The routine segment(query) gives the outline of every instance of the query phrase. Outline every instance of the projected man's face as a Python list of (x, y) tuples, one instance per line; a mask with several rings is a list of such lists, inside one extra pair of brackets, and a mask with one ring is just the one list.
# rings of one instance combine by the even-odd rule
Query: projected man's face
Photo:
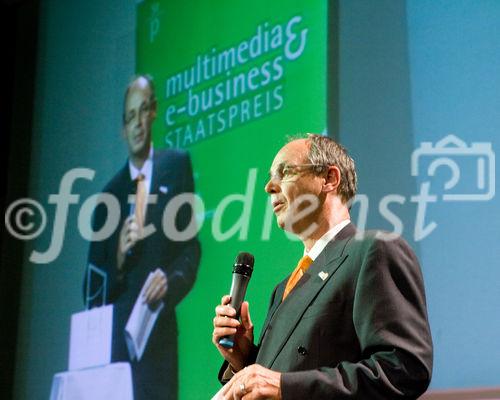
[(156, 102), (152, 97), (152, 91), (146, 79), (140, 78), (132, 84), (129, 90), (125, 104), (123, 135), (127, 143), (130, 157), (133, 162), (141, 164), (148, 157), (151, 141), (151, 126), (156, 116)]

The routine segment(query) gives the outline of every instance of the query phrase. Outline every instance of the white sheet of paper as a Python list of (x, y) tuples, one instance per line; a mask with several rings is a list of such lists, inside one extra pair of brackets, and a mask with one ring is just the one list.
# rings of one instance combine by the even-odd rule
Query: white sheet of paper
[(142, 357), (151, 333), (153, 329), (159, 314), (165, 305), (162, 301), (154, 311), (149, 308), (147, 304), (143, 302), (143, 295), (146, 289), (149, 285), (153, 277), (154, 273), (151, 272), (148, 276), (145, 283), (142, 288), (136, 301), (125, 328), (125, 337), (131, 361), (132, 360), (137, 359), (139, 362)]
[(223, 387), (210, 399), (213, 400), (223, 400), (222, 393), (222, 391), (224, 387)]

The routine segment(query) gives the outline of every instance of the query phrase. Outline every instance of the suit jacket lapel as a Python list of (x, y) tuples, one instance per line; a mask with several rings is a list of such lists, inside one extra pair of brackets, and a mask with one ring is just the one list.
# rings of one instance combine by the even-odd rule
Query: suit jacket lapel
[(135, 196), (136, 192), (136, 182), (133, 180), (131, 178), (128, 159), (124, 166), (121, 170), (117, 182), (115, 195), (118, 197), (121, 209), (121, 219), (123, 220), (132, 214), (131, 213), (133, 207), (131, 203), (130, 204), (129, 196)]
[[(164, 201), (169, 193), (168, 192), (164, 193), (160, 190), (160, 185), (162, 185), (173, 181), (170, 177), (173, 172), (169, 166), (168, 160), (160, 157), (158, 152), (155, 152), (153, 156), (153, 163), (150, 192), (150, 195), (156, 195), (157, 197), (156, 205), (160, 204), (160, 207), (155, 207), (155, 204), (149, 204), (145, 222), (158, 221), (162, 219), (157, 217), (151, 214), (158, 210), (163, 213), (164, 209)], [(168, 186), (164, 186), (168, 190)]]
[(160, 183), (164, 181), (163, 175), (167, 173), (167, 169), (165, 168), (161, 168), (160, 164), (160, 160), (156, 151), (153, 156), (153, 162), (151, 182), (150, 193), (152, 195), (157, 195), (159, 191), (159, 187)]
[[(281, 298), (286, 284), (286, 280), (279, 285), (276, 291), (274, 303), (269, 312), (264, 328), (268, 331), (270, 324), (274, 332), (273, 339), (266, 340), (264, 330), (261, 339), (261, 348), (259, 349), (258, 362), (270, 368), (308, 307), (322, 288), (332, 277), (348, 256), (344, 251), (347, 244), (355, 232), (354, 226), (350, 223), (341, 231), (333, 241), (329, 243), (313, 263), (294, 289), (281, 304)], [(280, 289), (280, 295), (278, 298), (278, 289)]]
[(267, 316), (262, 329), (259, 342), (259, 347), (262, 342), (265, 336), (268, 326), (274, 315), (276, 311), (281, 304), (283, 295), (289, 276), (282, 281), (278, 284), (273, 293), (270, 306), (268, 311)]

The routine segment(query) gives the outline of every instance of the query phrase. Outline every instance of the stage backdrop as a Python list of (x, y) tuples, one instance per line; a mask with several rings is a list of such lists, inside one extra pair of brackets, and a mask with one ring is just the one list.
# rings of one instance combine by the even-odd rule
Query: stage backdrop
[[(479, 162), (486, 153), (492, 161), (500, 148), (500, 93), (498, 31), (499, 1), (468, 2), (424, 0), (392, 1), (339, 0), (331, 2), (340, 24), (328, 23), (324, 1), (293, 1), (258, 2), (190, 1), (190, 7), (160, 1), (88, 0), (67, 2), (40, 1), (40, 21), (33, 123), (29, 196), (46, 207), (48, 226), (38, 237), (26, 241), (17, 339), (15, 399), (48, 399), (53, 374), (67, 369), (70, 315), (83, 309), (82, 286), (89, 244), (77, 228), (82, 203), (101, 190), (126, 160), (126, 146), (121, 136), (124, 87), (135, 72), (153, 75), (161, 108), (154, 129), (154, 147), (181, 147), (190, 152), (194, 165), (196, 190), (205, 207), (198, 207), (203, 254), (196, 285), (178, 308), (180, 327), (180, 399), (207, 399), (218, 387), (215, 376), (221, 360), (211, 341), (213, 307), (229, 289), (232, 263), (238, 251), (250, 251), (256, 255), (255, 271), (248, 293), (257, 335), (261, 328), (272, 286), (288, 272), (301, 252), (300, 243), (292, 244), (276, 226), (263, 190), (270, 161), (288, 133), (325, 130), (327, 118), (330, 133), (339, 138), (356, 160), (363, 206), (356, 205), (351, 219), (360, 227), (394, 230), (397, 224), (416, 251), (423, 268), (435, 352), (432, 389), (500, 385), (500, 347), (492, 346), (500, 336), (499, 318), (500, 202), (494, 197), (473, 201), (446, 201), (448, 170), (442, 169), (431, 179), (423, 167), (416, 176), (411, 170), (414, 152), (445, 143), (461, 147), (470, 157), (460, 159), (462, 194), (474, 194), (471, 184), (496, 189), (494, 179), (480, 182), (469, 160)], [(58, 192), (64, 174), (80, 166), (95, 171), (94, 180), (79, 179), (72, 190), (80, 199), (69, 207), (59, 252), (50, 262), (32, 262), (34, 252), (47, 252), (54, 239), (55, 206), (48, 198)], [(437, 201), (429, 202), (423, 223), (435, 227), (426, 237), (414, 237), (419, 206), (414, 200), (427, 185)], [(473, 158), (476, 144), (489, 147)], [(247, 210), (240, 201), (243, 197), (252, 200)], [(19, 269), (21, 265), (6, 265), (7, 270)], [(326, 35), (331, 39), (327, 55)]]

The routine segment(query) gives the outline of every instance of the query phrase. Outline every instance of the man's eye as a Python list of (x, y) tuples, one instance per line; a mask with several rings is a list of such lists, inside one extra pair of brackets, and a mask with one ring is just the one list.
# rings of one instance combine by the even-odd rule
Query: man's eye
[(289, 166), (285, 166), (282, 170), (282, 174), (283, 176), (287, 176), (293, 173), (293, 169)]

